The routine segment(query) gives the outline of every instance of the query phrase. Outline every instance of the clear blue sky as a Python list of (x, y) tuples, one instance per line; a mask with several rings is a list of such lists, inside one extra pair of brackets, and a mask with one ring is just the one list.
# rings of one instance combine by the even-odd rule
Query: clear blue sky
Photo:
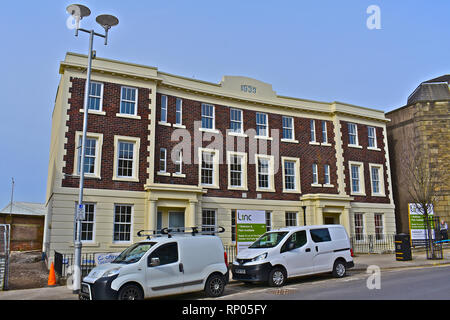
[[(258, 0), (242, 1), (233, 0), (221, 1), (140, 0), (126, 1), (118, 0), (90, 1), (78, 0), (91, 9), (92, 15), (83, 21), (83, 27), (100, 29), (94, 21), (97, 15), (107, 13), (117, 15), (121, 23), (111, 31), (109, 45), (105, 47), (100, 38), (95, 41), (98, 56), (158, 67), (162, 71), (217, 83), (225, 75), (242, 75), (271, 83), (277, 94), (322, 101), (339, 101), (388, 111), (404, 105), (408, 96), (421, 82), (450, 72), (450, 0), (418, 1), (347, 0), (293, 1)], [(0, 121), (0, 207), (10, 201), (11, 177), (15, 179), (15, 201), (45, 202), (52, 111), (59, 79), (58, 66), (67, 51), (87, 53), (88, 38), (86, 34), (75, 37), (74, 32), (66, 27), (67, 14), (64, 9), (73, 1), (42, 0), (38, 1), (11, 1), (2, 4), (2, 17), (0, 21), (2, 74), (0, 84), (2, 117)], [(369, 30), (365, 23), (370, 16), (365, 10), (371, 5), (379, 5), (381, 12), (381, 30)]]

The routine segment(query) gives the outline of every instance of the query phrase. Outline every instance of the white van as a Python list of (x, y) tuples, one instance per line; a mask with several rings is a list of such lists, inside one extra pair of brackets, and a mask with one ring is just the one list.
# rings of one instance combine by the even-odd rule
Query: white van
[[(134, 244), (125, 250), (114, 260), (110, 263), (95, 267), (83, 280), (81, 286), (80, 299), (108, 299), (131, 300), (204, 290), (207, 295), (214, 297), (221, 296), (228, 281), (227, 256), (220, 238), (213, 235), (201, 235), (197, 232), (188, 233), (182, 232), (172, 234), (170, 230), (166, 229), (166, 235), (154, 237)], [(142, 230), (137, 234), (142, 236)]]
[(283, 286), (287, 278), (304, 275), (328, 272), (332, 272), (335, 277), (344, 277), (347, 269), (354, 267), (348, 234), (342, 225), (315, 225), (317, 226), (288, 227), (268, 232), (263, 235), (248, 248), (238, 254), (232, 266), (232, 279), (247, 282), (254, 282), (267, 281), (270, 286)]

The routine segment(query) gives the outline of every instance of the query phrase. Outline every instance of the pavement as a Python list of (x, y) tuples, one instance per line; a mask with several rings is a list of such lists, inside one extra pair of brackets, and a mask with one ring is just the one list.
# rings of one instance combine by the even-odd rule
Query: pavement
[[(357, 254), (354, 258), (355, 267), (350, 270), (359, 271), (366, 271), (369, 266), (377, 266), (382, 270), (387, 270), (397, 268), (407, 268), (430, 267), (441, 265), (450, 265), (450, 248), (446, 248), (443, 253), (443, 259), (439, 260), (427, 260), (425, 252), (413, 252), (411, 261), (397, 261), (396, 258), (395, 253), (387, 254)], [(0, 291), (0, 300), (78, 300), (78, 295), (73, 294), (71, 289), (66, 286), (57, 286), (55, 287), (50, 287), (31, 289), (14, 290)]]

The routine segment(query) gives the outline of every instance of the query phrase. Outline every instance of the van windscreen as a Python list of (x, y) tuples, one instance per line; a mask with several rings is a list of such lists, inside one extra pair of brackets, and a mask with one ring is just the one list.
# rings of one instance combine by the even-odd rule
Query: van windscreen
[(155, 242), (146, 242), (142, 243), (138, 243), (131, 246), (123, 251), (116, 259), (112, 261), (112, 263), (129, 264), (133, 263), (138, 262), (145, 253), (154, 245), (155, 245)]
[(266, 233), (253, 243), (249, 248), (272, 248), (278, 245), (288, 232), (268, 232), (270, 233)]

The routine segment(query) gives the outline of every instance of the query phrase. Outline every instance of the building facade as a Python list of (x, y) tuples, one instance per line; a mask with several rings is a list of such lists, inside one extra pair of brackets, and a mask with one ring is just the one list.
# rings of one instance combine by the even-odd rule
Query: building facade
[(440, 170), (439, 175), (441, 182), (436, 191), (439, 196), (433, 213), (450, 223), (450, 178), (448, 170), (450, 166), (450, 91), (449, 86), (450, 76), (446, 75), (438, 78), (426, 81), (420, 84), (409, 97), (405, 106), (386, 113), (386, 117), (391, 120), (387, 126), (393, 185), (393, 191), (396, 207), (396, 223), (398, 232), (409, 233), (408, 203), (414, 202), (409, 193), (408, 188), (402, 187), (404, 183), (403, 177), (407, 174), (402, 160), (405, 156), (405, 151), (410, 153), (418, 149), (423, 156), (436, 162), (436, 169)]
[[(293, 225), (336, 223), (344, 225), (349, 234), (361, 237), (367, 234), (391, 234), (396, 232), (386, 130), (387, 121), (384, 112), (337, 102), (328, 103), (278, 96), (270, 84), (244, 77), (226, 76), (217, 84), (164, 73), (156, 68), (99, 58), (93, 61), (92, 82), (89, 95), (84, 197), (86, 213), (82, 231), (83, 251), (94, 252), (117, 252), (139, 239), (136, 234), (139, 230), (183, 226), (223, 226), (227, 232), (220, 234), (225, 245), (235, 244), (235, 210), (265, 210), (268, 230)], [(80, 156), (79, 148), (83, 126), (83, 102), (87, 56), (69, 53), (60, 65), (61, 77), (53, 113), (47, 196), (48, 210), (45, 239), (46, 251), (73, 252), (74, 213), (78, 197)]]

